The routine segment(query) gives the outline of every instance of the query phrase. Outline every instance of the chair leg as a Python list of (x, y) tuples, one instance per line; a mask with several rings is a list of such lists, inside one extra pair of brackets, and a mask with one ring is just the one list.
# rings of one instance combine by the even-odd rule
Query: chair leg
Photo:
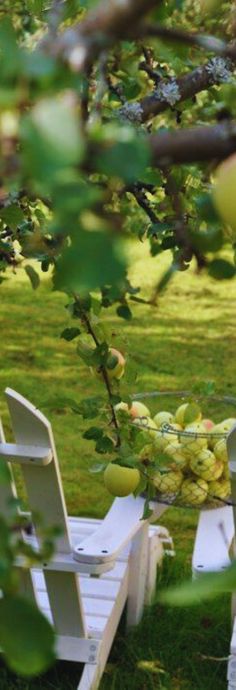
[(103, 671), (98, 664), (93, 664), (85, 663), (84, 667), (80, 681), (77, 690), (97, 690), (100, 682)]
[(138, 532), (135, 536), (132, 541), (129, 563), (129, 579), (127, 605), (127, 628), (138, 624), (142, 616), (145, 600), (146, 582), (146, 578), (148, 562), (148, 532), (149, 526), (146, 521), (140, 528)]
[(148, 559), (146, 579), (145, 592), (145, 605), (150, 605), (153, 601), (156, 589), (157, 566), (161, 565), (164, 555), (164, 548), (162, 543), (157, 533), (158, 532), (154, 532), (149, 535), (148, 544)]

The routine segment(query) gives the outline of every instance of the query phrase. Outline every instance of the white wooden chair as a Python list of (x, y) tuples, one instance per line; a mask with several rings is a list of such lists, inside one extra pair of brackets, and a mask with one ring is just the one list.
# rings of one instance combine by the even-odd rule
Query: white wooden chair
[[(156, 567), (162, 560), (165, 544), (172, 551), (172, 541), (167, 530), (162, 527), (152, 526), (146, 521), (141, 521), (144, 499), (131, 497), (116, 499), (104, 520), (67, 517), (66, 509), (55, 446), (51, 427), (46, 417), (24, 398), (11, 389), (6, 389), (6, 396), (16, 443), (6, 443), (2, 429), (0, 426), (0, 457), (9, 463), (17, 463), (21, 465), (30, 510), (42, 514), (45, 526), (60, 526), (61, 532), (52, 561), (26, 571), (18, 562), (22, 593), (31, 597), (54, 624), (57, 635), (57, 658), (80, 662), (85, 664), (77, 690), (93, 690), (97, 688), (107, 660), (124, 606), (127, 604), (127, 625), (132, 626), (138, 623), (142, 615), (144, 604), (150, 602), (155, 589)], [(8, 486), (0, 485), (0, 512), (7, 515), (9, 508), (9, 497), (17, 495), (13, 480)], [(37, 546), (37, 525), (32, 536), (23, 535), (25, 540)], [(154, 504), (155, 519), (162, 514), (167, 506)]]
[[(194, 579), (205, 573), (223, 571), (231, 562), (229, 552), (232, 547), (233, 542), (236, 531), (236, 425), (227, 437), (227, 445), (231, 479), (231, 491), (233, 507), (229, 505), (222, 505), (222, 507), (210, 510), (201, 511), (199, 518), (192, 560), (192, 570)], [(228, 690), (236, 690), (236, 595), (232, 595), (232, 632), (227, 670)]]

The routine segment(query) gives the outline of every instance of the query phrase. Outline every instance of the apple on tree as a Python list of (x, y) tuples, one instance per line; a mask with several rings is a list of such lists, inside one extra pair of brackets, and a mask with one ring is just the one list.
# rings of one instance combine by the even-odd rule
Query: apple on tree
[(119, 465), (115, 463), (110, 462), (107, 466), (104, 472), (104, 483), (108, 491), (114, 496), (124, 497), (134, 492), (137, 488), (140, 481), (140, 473), (137, 469)]
[(215, 184), (213, 190), (213, 201), (219, 214), (223, 220), (225, 224), (230, 226), (233, 231), (236, 231), (236, 197), (235, 193), (236, 185), (236, 154), (233, 154), (225, 160), (217, 167), (215, 180)]
[[(112, 347), (110, 347), (108, 351), (108, 356), (105, 369), (109, 380), (120, 380), (124, 374), (126, 361), (124, 357), (120, 351)], [(101, 374), (100, 367), (95, 370), (100, 378)]]

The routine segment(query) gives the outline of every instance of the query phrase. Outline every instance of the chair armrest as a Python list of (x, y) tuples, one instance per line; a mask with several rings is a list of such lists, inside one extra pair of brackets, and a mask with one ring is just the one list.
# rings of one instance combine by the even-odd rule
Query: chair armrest
[[(105, 518), (92, 535), (86, 538), (74, 548), (73, 556), (76, 561), (85, 564), (106, 563), (108, 565), (115, 561), (120, 553), (144, 524), (142, 519), (144, 504), (144, 498), (130, 496), (123, 498), (116, 498)], [(163, 513), (167, 506), (153, 503), (151, 506), (158, 517)]]
[(234, 534), (234, 528), (233, 511), (231, 506), (225, 506), (221, 508), (205, 511), (201, 511), (199, 519), (195, 542), (192, 561), (192, 567), (193, 577), (197, 577), (202, 573), (218, 571), (225, 569), (230, 563), (229, 550)]

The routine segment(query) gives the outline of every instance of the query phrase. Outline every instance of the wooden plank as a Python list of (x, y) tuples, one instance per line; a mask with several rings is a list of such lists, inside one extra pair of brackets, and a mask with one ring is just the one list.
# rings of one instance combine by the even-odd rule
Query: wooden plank
[[(13, 390), (7, 389), (6, 394), (13, 430), (17, 444), (24, 445), (32, 445), (52, 449), (53, 460), (46, 466), (22, 465), (22, 471), (25, 483), (31, 511), (43, 515), (45, 527), (50, 527), (57, 525), (61, 530), (62, 535), (57, 541), (58, 552), (67, 554), (71, 554), (71, 546), (68, 529), (66, 508), (56, 451), (50, 423), (34, 406)], [(75, 573), (45, 571), (45, 577), (54, 624), (59, 634), (86, 637), (87, 633), (78, 579)]]
[(50, 448), (46, 448), (40, 447), (33, 445), (28, 445), (28, 446), (20, 444), (5, 443), (1, 442), (0, 445), (0, 458), (5, 460), (9, 460), (14, 463), (15, 462), (22, 464), (27, 464), (36, 463), (37, 465), (44, 466), (50, 463), (52, 459), (52, 452)]
[(159, 538), (157, 532), (148, 536), (148, 551), (147, 568), (145, 586), (145, 594), (144, 601), (145, 605), (149, 605), (152, 603), (155, 593), (156, 589), (157, 567), (158, 564), (161, 565), (164, 555), (164, 549), (162, 543)]
[(74, 558), (80, 562), (105, 562), (116, 558), (120, 551), (139, 529), (140, 525), (140, 521), (143, 511), (143, 499), (140, 497), (127, 496), (129, 497), (115, 499), (109, 511), (101, 524), (95, 532), (81, 543), (74, 550)]
[(102, 637), (98, 661), (97, 665), (87, 664), (85, 666), (78, 686), (78, 690), (88, 690), (92, 688), (97, 688), (105, 667), (115, 635), (127, 597), (128, 589), (128, 571), (122, 582), (114, 606), (112, 615), (109, 618)]
[[(7, 520), (12, 517), (11, 508), (11, 503), (12, 499), (17, 498), (17, 493), (10, 463), (7, 463), (9, 472), (9, 481), (0, 484), (0, 512), (5, 519)], [(28, 597), (37, 605), (37, 599), (31, 572), (30, 570), (24, 570), (16, 568), (19, 579), (19, 590), (21, 594)], [(0, 418), (0, 443), (4, 444), (6, 443), (2, 424)], [(21, 536), (23, 540), (25, 536), (23, 531), (21, 531)], [(17, 512), (20, 512), (18, 507)]]
[(146, 578), (148, 559), (148, 522), (142, 524), (137, 534), (133, 540), (129, 562), (129, 580), (127, 606), (127, 628), (138, 624), (141, 618), (143, 611), (145, 599), (145, 592)]
[[(201, 511), (199, 519), (193, 553), (192, 564), (193, 575), (196, 577), (205, 572), (209, 572), (218, 571), (224, 569), (231, 563), (228, 552), (234, 533), (234, 525), (233, 514), (231, 506), (225, 506), (221, 508), (205, 511)], [(214, 549), (209, 549), (209, 544), (214, 544)]]

